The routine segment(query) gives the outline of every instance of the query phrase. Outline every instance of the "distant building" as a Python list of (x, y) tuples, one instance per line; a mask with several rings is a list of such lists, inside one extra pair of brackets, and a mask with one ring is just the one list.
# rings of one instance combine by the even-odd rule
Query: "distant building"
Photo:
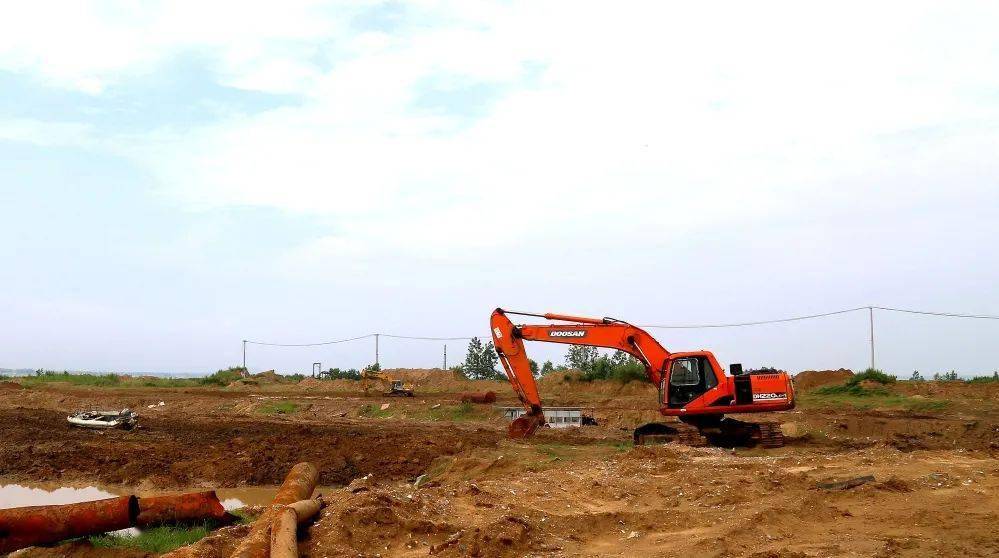
[[(547, 425), (553, 428), (560, 428), (577, 427), (582, 426), (583, 409), (578, 407), (545, 407), (543, 411)], [(512, 421), (526, 414), (526, 409), (522, 407), (502, 407), (505, 416)]]

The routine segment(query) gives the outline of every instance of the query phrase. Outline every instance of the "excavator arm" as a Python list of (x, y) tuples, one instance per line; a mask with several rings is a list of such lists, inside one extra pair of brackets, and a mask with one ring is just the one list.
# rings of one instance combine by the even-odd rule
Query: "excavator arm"
[[(642, 329), (622, 321), (609, 318), (596, 319), (548, 313), (542, 314), (508, 311), (498, 308), (491, 315), (490, 323), (495, 349), (509, 380), (528, 413), (513, 423), (510, 428), (510, 437), (526, 437), (532, 435), (544, 422), (541, 402), (536, 382), (530, 368), (524, 345), (524, 340), (576, 345), (586, 345), (617, 349), (630, 354), (643, 364), (649, 380), (655, 385), (659, 385), (665, 364), (671, 354)], [(567, 324), (526, 325), (514, 325), (509, 318), (509, 314), (538, 317)]]

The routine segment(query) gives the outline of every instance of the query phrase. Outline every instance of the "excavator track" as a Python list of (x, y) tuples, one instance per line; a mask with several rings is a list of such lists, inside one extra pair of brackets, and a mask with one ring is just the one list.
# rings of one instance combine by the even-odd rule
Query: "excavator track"
[(688, 446), (699, 447), (704, 447), (710, 444), (709, 443), (708, 439), (702, 434), (698, 428), (688, 425), (684, 425), (680, 428), (677, 441)]
[(759, 435), (760, 435), (759, 442), (762, 447), (769, 448), (777, 448), (785, 446), (785, 440), (779, 424), (775, 423), (758, 423)]
[(636, 429), (633, 436), (634, 445), (658, 445), (675, 442), (694, 447), (703, 447), (708, 445), (708, 440), (695, 426), (679, 423), (672, 424), (650, 423)]
[(699, 426), (683, 423), (650, 423), (636, 429), (633, 436), (634, 445), (654, 445), (675, 442), (695, 447), (714, 445), (725, 447), (740, 446), (760, 446), (766, 448), (778, 448), (786, 445), (779, 423), (752, 423), (726, 418), (716, 424)]

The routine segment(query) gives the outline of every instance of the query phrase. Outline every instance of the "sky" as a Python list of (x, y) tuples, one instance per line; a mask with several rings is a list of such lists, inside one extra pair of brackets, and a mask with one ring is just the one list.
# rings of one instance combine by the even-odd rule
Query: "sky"
[[(486, 336), (493, 307), (617, 317), (640, 325), (755, 321), (874, 305), (999, 316), (999, 8), (993, 2), (682, 3), (511, 2), (30, 2), (7, 7), (0, 28), (0, 367), (201, 374), (241, 362), (243, 339), (300, 344), (379, 333), (421, 336)], [(861, 312), (808, 321), (733, 329), (650, 330), (670, 351), (712, 349), (721, 362), (788, 369), (862, 368), (869, 364), (869, 316)], [(999, 369), (999, 321), (878, 313), (875, 317), (878, 366), (899, 374), (955, 370), (966, 375)], [(373, 341), (307, 348), (248, 347), (249, 368), (308, 373), (312, 364), (357, 368), (374, 361)], [(382, 366), (429, 367), (442, 364), (443, 342), (381, 339)], [(537, 343), (527, 350), (536, 359), (562, 361), (563, 347)], [(449, 365), (464, 358), (464, 341), (448, 342)]]

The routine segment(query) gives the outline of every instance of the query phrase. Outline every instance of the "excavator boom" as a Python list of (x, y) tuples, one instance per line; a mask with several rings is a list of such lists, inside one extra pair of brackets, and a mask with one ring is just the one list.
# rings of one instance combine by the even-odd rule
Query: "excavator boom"
[[(524, 345), (524, 340), (576, 345), (586, 345), (617, 349), (631, 354), (645, 366), (649, 381), (655, 385), (659, 385), (661, 365), (670, 354), (657, 341), (644, 331), (625, 322), (609, 318), (597, 319), (554, 314), (532, 314), (495, 309), (491, 317), (491, 329), (495, 348), (506, 373), (522, 402), (530, 408), (542, 406), (536, 383), (530, 368)], [(532, 325), (515, 326), (507, 314), (537, 316), (552, 320), (575, 322), (570, 324)]]

